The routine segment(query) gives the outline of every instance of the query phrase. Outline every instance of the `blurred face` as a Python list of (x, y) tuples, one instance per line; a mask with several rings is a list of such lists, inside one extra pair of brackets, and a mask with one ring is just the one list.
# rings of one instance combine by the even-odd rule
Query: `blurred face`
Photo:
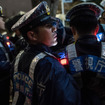
[(0, 30), (5, 30), (5, 22), (4, 22), (2, 17), (0, 17)]
[(105, 18), (105, 11), (102, 16), (102, 18)]
[(39, 43), (42, 43), (50, 47), (53, 46), (55, 46), (57, 44), (57, 40), (56, 27), (51, 25), (52, 24), (47, 24), (43, 26), (40, 26), (38, 27), (37, 40)]

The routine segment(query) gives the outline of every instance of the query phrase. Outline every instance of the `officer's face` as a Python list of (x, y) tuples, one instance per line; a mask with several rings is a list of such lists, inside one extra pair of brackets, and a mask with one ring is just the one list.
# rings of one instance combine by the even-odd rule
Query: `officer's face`
[(57, 40), (56, 27), (53, 26), (49, 24), (47, 24), (43, 26), (39, 26), (38, 29), (37, 37), (37, 41), (46, 45), (50, 47), (53, 46), (55, 46), (57, 44)]
[(0, 30), (5, 30), (5, 22), (4, 22), (2, 17), (0, 17)]
[(105, 11), (102, 16), (102, 18), (104, 18), (105, 20)]

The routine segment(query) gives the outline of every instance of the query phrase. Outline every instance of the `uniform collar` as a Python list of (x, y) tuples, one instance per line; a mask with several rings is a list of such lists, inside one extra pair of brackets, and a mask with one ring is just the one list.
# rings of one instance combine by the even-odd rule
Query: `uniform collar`
[(31, 49), (32, 52), (38, 51), (41, 52), (46, 52), (51, 53), (51, 49), (47, 46), (43, 44), (41, 44), (41, 43), (36, 45), (30, 44), (27, 48), (29, 51)]
[(85, 35), (83, 36), (78, 38), (77, 41), (82, 40), (92, 40), (90, 39), (97, 41), (97, 37), (94, 35)]

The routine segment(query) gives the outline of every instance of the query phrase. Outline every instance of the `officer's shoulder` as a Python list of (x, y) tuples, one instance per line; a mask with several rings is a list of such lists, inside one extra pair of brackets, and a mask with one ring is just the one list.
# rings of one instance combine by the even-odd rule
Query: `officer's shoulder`
[(43, 60), (53, 63), (56, 62), (58, 62), (57, 58), (55, 56), (51, 55), (46, 55)]
[(48, 65), (46, 64), (52, 65), (56, 65), (54, 66), (58, 65), (61, 65), (59, 61), (58, 61), (56, 57), (48, 55), (47, 54), (44, 58), (39, 60), (39, 65)]
[(64, 67), (62, 66), (58, 60), (50, 56), (45, 56), (44, 58), (39, 61), (37, 65), (37, 67), (38, 71), (40, 67), (41, 71), (43, 69), (47, 69), (45, 71), (46, 73), (49, 72), (50, 69), (52, 73), (53, 72), (56, 74), (61, 73), (65, 74), (63, 73), (66, 73), (66, 71)]

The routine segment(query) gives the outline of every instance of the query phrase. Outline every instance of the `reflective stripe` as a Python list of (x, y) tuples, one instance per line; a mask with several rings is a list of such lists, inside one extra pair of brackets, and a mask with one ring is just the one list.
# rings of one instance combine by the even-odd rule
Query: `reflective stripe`
[[(77, 56), (76, 48), (75, 47), (75, 43), (71, 44), (69, 44), (66, 48), (68, 55), (68, 59), (71, 60), (72, 58), (76, 58)], [(101, 42), (101, 49), (102, 47), (101, 52), (101, 58), (105, 59), (105, 42)]]
[(0, 43), (0, 47), (4, 47), (1, 42)]
[[(42, 53), (39, 54), (33, 58), (33, 59), (30, 65), (29, 71), (29, 75), (34, 82), (34, 74), (35, 70), (34, 72), (37, 62), (38, 64), (38, 61), (46, 56), (46, 54)], [(26, 97), (24, 105), (31, 105), (31, 102), (28, 97)]]
[[(36, 71), (34, 71), (37, 64), (40, 59), (44, 58), (47, 54), (43, 53), (41, 53), (39, 54), (33, 58), (33, 59), (30, 65), (29, 70), (29, 76), (30, 76), (33, 81), (34, 79), (34, 72)], [(24, 51), (22, 51), (17, 55), (16, 60), (14, 66), (14, 73), (18, 72), (18, 68), (19, 60), (21, 56)], [(15, 93), (12, 105), (16, 105), (19, 95), (19, 92), (15, 92)], [(27, 97), (26, 97), (24, 105), (31, 105), (31, 100)], [(48, 53), (48, 55), (49, 55), (49, 54)]]
[(30, 66), (29, 71), (29, 76), (30, 76), (33, 81), (34, 79), (34, 72), (36, 65), (40, 59), (44, 58), (46, 55), (47, 54), (41, 53), (39, 54), (33, 58), (33, 59)]
[(16, 60), (14, 66), (14, 72), (15, 74), (18, 70), (18, 66), (19, 62), (21, 56), (24, 51), (22, 51), (16, 56)]
[(66, 48), (68, 56), (68, 60), (70, 60), (76, 57), (77, 57), (77, 51), (76, 53), (75, 43), (71, 44), (69, 44)]
[[(18, 66), (19, 60), (21, 56), (24, 51), (22, 51), (16, 56), (16, 60), (14, 66), (14, 75), (18, 70)], [(19, 92), (17, 90), (14, 95), (14, 96), (13, 100), (12, 105), (16, 105), (19, 95)]]
[(12, 105), (16, 105), (19, 95), (19, 92), (15, 92), (13, 100)]
[(54, 55), (45, 51), (45, 55), (46, 54), (56, 59), (57, 59)]
[(105, 59), (105, 42), (101, 42), (101, 49), (102, 47), (101, 52), (101, 58)]

